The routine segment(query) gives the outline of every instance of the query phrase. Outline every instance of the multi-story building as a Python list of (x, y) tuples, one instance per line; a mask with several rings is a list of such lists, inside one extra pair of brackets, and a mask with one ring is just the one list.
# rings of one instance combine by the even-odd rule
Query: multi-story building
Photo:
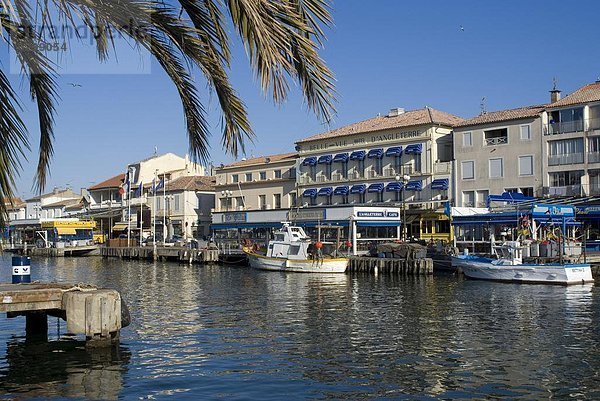
[(228, 165), (222, 165), (215, 169), (216, 182), (215, 193), (215, 211), (219, 212), (253, 210), (288, 209), (297, 205), (296, 176), (296, 167), (297, 153), (287, 153), (243, 159)]
[(456, 206), (486, 207), (489, 194), (501, 194), (505, 192), (519, 192), (526, 196), (533, 196), (541, 192), (542, 184), (542, 132), (541, 115), (544, 105), (482, 113), (478, 116), (458, 123), (454, 128), (453, 139), (454, 143), (455, 173), (454, 197)]
[(436, 238), (438, 233), (444, 238), (449, 237), (449, 226), (446, 216), (442, 213), (443, 205), (451, 194), (452, 138), (452, 127), (464, 120), (449, 113), (427, 108), (409, 111), (396, 107), (384, 116), (380, 116), (315, 135), (296, 142), (299, 154), (298, 169), (298, 184), (303, 206), (346, 205), (394, 205), (408, 209), (404, 223), (408, 225), (407, 235), (423, 238)]
[(560, 99), (560, 90), (552, 90), (555, 101), (548, 106), (542, 114), (543, 132), (542, 155), (544, 167), (543, 177), (544, 183), (544, 195), (551, 196), (595, 196), (600, 194), (600, 81), (596, 81), (577, 90), (564, 98)]
[(17, 197), (12, 197), (14, 198), (9, 198), (4, 200), (5, 207), (8, 213), (8, 221), (21, 220), (26, 218), (26, 203), (22, 199)]
[(27, 219), (46, 219), (63, 217), (63, 207), (79, 201), (81, 200), (81, 195), (76, 193), (69, 188), (64, 189), (54, 188), (52, 192), (37, 196), (26, 200), (26, 213)]

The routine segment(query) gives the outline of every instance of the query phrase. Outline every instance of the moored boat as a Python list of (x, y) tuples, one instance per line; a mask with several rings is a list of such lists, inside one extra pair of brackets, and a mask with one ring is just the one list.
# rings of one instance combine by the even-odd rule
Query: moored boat
[(301, 227), (292, 226), (288, 223), (283, 223), (283, 227), (274, 233), (274, 238), (270, 240), (267, 249), (266, 254), (261, 254), (251, 247), (245, 247), (243, 248), (248, 257), (250, 266), (257, 269), (276, 271), (303, 272), (312, 273), (344, 273), (348, 265), (349, 259), (345, 257), (334, 256), (323, 254), (321, 248), (312, 244), (310, 239)]
[(543, 263), (523, 263), (521, 254), (522, 248), (518, 241), (506, 241), (502, 245), (494, 247), (497, 258), (490, 258), (466, 254), (452, 257), (452, 266), (463, 271), (465, 276), (475, 279), (527, 283), (559, 284), (563, 285), (578, 284), (594, 282), (590, 265), (586, 263), (555, 262)]

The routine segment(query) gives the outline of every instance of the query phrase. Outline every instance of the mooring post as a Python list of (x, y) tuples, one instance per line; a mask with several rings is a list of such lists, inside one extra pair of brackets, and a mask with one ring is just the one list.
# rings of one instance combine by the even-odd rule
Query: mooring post
[(26, 336), (27, 340), (47, 341), (48, 335), (48, 325), (47, 314), (43, 311), (30, 311), (25, 314), (26, 318)]

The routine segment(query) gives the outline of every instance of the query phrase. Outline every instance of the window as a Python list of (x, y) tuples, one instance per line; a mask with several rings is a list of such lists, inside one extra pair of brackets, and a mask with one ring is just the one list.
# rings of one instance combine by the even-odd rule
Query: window
[(179, 211), (180, 209), (180, 195), (174, 195), (174, 209), (175, 211)]
[(519, 156), (519, 175), (522, 176), (529, 176), (533, 175), (533, 156), (529, 155), (527, 156)]
[(260, 195), (258, 196), (259, 204), (259, 209), (264, 210), (266, 209), (266, 195)]
[(289, 178), (291, 179), (295, 179), (296, 177), (296, 168), (293, 167), (289, 169)]
[(274, 170), (274, 178), (279, 179), (283, 178), (282, 177), (282, 173), (281, 170)]
[(262, 171), (259, 173), (260, 179), (261, 180), (266, 180), (266, 171)]
[(503, 176), (503, 159), (501, 158), (495, 158), (493, 159), (489, 159), (489, 178), (502, 178)]
[(231, 179), (232, 177), (232, 182), (235, 183), (237, 183), (239, 180), (238, 174), (232, 174)]
[(473, 191), (463, 191), (462, 194), (462, 199), (463, 207), (474, 207), (475, 205), (475, 192)]
[(462, 134), (463, 140), (463, 147), (471, 147), (473, 146), (472, 139), (472, 133), (470, 132), (466, 132)]
[(475, 162), (473, 161), (465, 161), (461, 163), (462, 171), (462, 179), (474, 179), (475, 177), (474, 173), (475, 167)]
[(530, 125), (521, 125), (520, 128), (520, 139), (523, 141), (527, 141), (531, 140), (531, 136)]
[(489, 190), (478, 190), (480, 191), (476, 191), (477, 203), (476, 207), (487, 207), (487, 201), (489, 194)]
[(281, 194), (274, 194), (273, 197), (273, 204), (275, 209), (280, 209), (281, 207)]
[(295, 192), (293, 192), (289, 194), (289, 201), (290, 207), (297, 207), (297, 197)]
[(568, 164), (583, 163), (583, 138), (574, 138), (576, 139), (571, 139), (552, 141), (548, 141), (548, 152), (549, 156), (548, 163), (550, 165), (563, 165)]
[(562, 186), (581, 185), (581, 178), (583, 174), (582, 170), (578, 171), (568, 171), (551, 173), (549, 174), (550, 182), (550, 186), (558, 187)]
[(533, 191), (533, 187), (522, 187), (521, 189), (520, 187), (520, 192), (525, 196), (529, 197), (533, 197), (534, 195)]
[(484, 139), (485, 137), (484, 144), (487, 146), (491, 146), (503, 144), (508, 144), (508, 128), (502, 128), (500, 129), (496, 129), (484, 131)]
[(251, 182), (253, 178), (253, 177), (252, 173), (247, 173), (246, 172), (245, 177), (246, 182)]

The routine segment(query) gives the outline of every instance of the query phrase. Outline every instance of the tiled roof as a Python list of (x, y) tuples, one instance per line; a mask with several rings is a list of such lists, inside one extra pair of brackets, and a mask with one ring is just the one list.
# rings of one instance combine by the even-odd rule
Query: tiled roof
[(440, 124), (449, 126), (453, 126), (463, 121), (462, 118), (445, 112), (430, 108), (424, 108), (422, 109), (407, 111), (394, 117), (384, 116), (379, 116), (335, 129), (303, 139), (296, 143), (300, 143), (330, 138), (357, 134), (390, 129), (407, 127), (430, 124)]
[(12, 198), (4, 199), (4, 203), (8, 210), (13, 210), (21, 208), (26, 206), (25, 202), (20, 198), (18, 197), (14, 197)]
[(49, 204), (44, 205), (43, 208), (52, 208), (58, 206), (63, 206), (68, 207), (81, 203), (81, 198), (77, 199), (66, 199), (62, 200)]
[(586, 85), (580, 88), (571, 94), (561, 99), (556, 102), (549, 105), (548, 108), (552, 108), (580, 104), (589, 102), (600, 101), (600, 82), (596, 82), (591, 84)]
[(535, 105), (533, 106), (529, 106), (513, 109), (488, 112), (481, 114), (473, 118), (465, 120), (454, 126), (457, 127), (462, 127), (493, 123), (512, 120), (516, 120), (526, 118), (538, 117), (545, 107), (545, 105)]
[(297, 153), (287, 153), (283, 154), (280, 154), (264, 156), (257, 157), (238, 161), (224, 166), (222, 167), (229, 168), (234, 168), (255, 165), (259, 165), (277, 162), (290, 161), (294, 161), (298, 157)]
[(125, 173), (121, 173), (104, 181), (97, 184), (89, 188), (89, 190), (107, 189), (110, 188), (118, 188), (122, 183), (125, 177)]
[(182, 191), (186, 190), (193, 191), (214, 191), (216, 180), (214, 176), (184, 176), (176, 179), (167, 183), (166, 190), (167, 192), (174, 191)]

